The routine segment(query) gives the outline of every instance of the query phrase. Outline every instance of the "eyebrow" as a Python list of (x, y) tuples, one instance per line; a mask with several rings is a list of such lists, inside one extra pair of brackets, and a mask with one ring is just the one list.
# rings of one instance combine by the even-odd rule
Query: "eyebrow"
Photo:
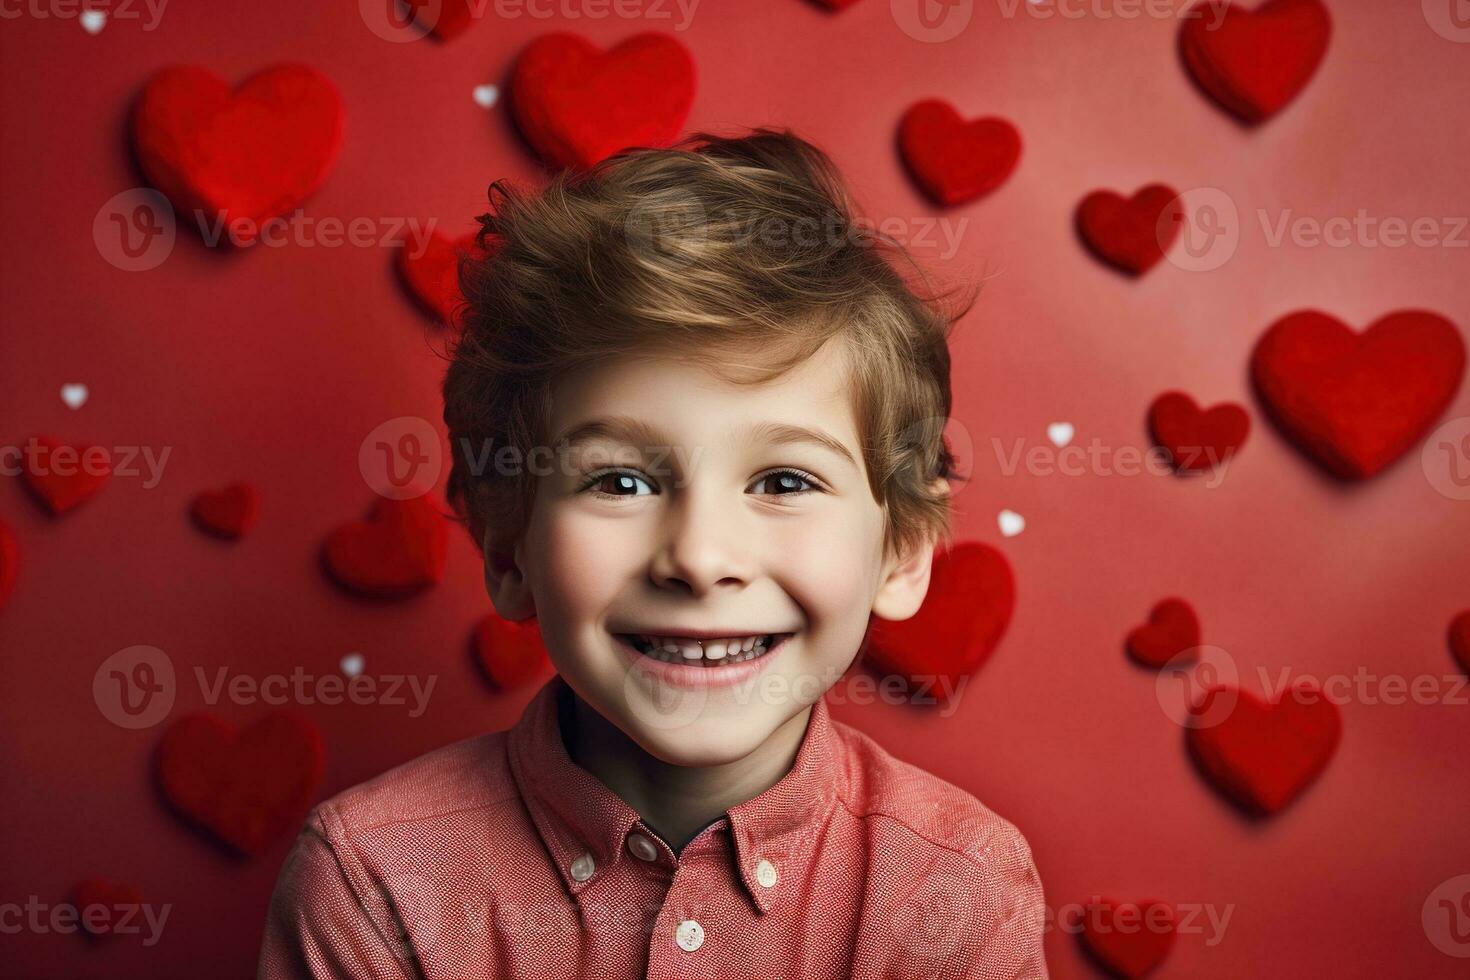
[[(605, 438), (638, 446), (666, 446), (671, 444), (656, 428), (634, 417), (623, 415), (615, 415), (588, 420), (564, 432), (555, 442), (559, 444), (573, 445), (598, 438)], [(859, 468), (854, 455), (841, 441), (820, 429), (787, 423), (763, 422), (750, 427), (746, 440), (751, 441), (763, 439), (775, 445), (808, 444), (822, 448), (844, 460), (854, 468)]]

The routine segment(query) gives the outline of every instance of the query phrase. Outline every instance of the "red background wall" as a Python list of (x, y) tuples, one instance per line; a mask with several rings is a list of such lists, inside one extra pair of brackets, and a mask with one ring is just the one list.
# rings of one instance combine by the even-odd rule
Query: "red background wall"
[[(915, 247), (942, 277), (991, 277), (954, 343), (958, 418), (976, 444), (975, 480), (960, 494), (959, 537), (996, 543), (1014, 564), (1020, 594), (1009, 634), (949, 717), (910, 706), (840, 704), (833, 710), (895, 752), (969, 789), (1028, 834), (1053, 908), (1104, 894), (1232, 909), (1223, 942), (1183, 934), (1160, 976), (1456, 976), (1465, 966), (1427, 940), (1420, 907), (1442, 881), (1470, 871), (1470, 706), (1346, 702), (1342, 745), (1324, 777), (1286, 812), (1264, 823), (1244, 820), (1190, 766), (1180, 728), (1160, 709), (1152, 676), (1123, 657), (1121, 639), (1163, 595), (1187, 595), (1202, 615), (1205, 641), (1227, 651), (1257, 693), (1257, 672), (1456, 676), (1443, 636), (1450, 617), (1470, 604), (1470, 505), (1435, 491), (1414, 452), (1374, 480), (1346, 487), (1324, 477), (1267, 425), (1249, 391), (1245, 367), (1253, 340), (1283, 313), (1317, 306), (1360, 328), (1396, 308), (1428, 308), (1470, 328), (1470, 265), (1463, 247), (1271, 247), (1254, 215), (1446, 217), (1467, 214), (1469, 47), (1435, 34), (1415, 1), (1332, 0), (1335, 34), (1321, 71), (1293, 106), (1255, 132), (1242, 129), (1194, 90), (1176, 59), (1177, 18), (1125, 18), (1106, 0), (1046, 20), (977, 1), (970, 25), (951, 42), (922, 44), (897, 29), (887, 0), (863, 0), (837, 15), (800, 0), (705, 1), (679, 36), (697, 58), (701, 82), (689, 129), (786, 124), (830, 151), (872, 217), (968, 219), (957, 256)], [(0, 620), (4, 657), (2, 902), (61, 901), (74, 880), (94, 873), (130, 881), (172, 912), (158, 945), (33, 933), (0, 936), (7, 975), (85, 977), (251, 975), (267, 897), (289, 839), (251, 863), (227, 858), (167, 813), (146, 775), (159, 728), (127, 732), (103, 718), (91, 696), (92, 674), (109, 654), (137, 643), (163, 648), (178, 669), (334, 673), (343, 654), (361, 651), (367, 671), (438, 677), (425, 715), (390, 706), (304, 706), (326, 735), (326, 796), (443, 743), (512, 724), (532, 689), (496, 695), (471, 666), (466, 638), (488, 607), (472, 542), (456, 534), (446, 582), (409, 603), (369, 606), (332, 587), (315, 562), (322, 536), (371, 502), (356, 461), (363, 436), (394, 416), (440, 417), (435, 333), (397, 286), (388, 248), (283, 247), (216, 255), (185, 231), (163, 266), (127, 273), (104, 261), (92, 237), (93, 216), (113, 194), (141, 185), (126, 145), (126, 111), (148, 75), (168, 63), (197, 62), (234, 81), (279, 60), (308, 61), (338, 83), (347, 107), (346, 144), (332, 176), (304, 209), (311, 216), (438, 219), (444, 231), (467, 231), (493, 178), (537, 180), (541, 171), (498, 105), (487, 112), (469, 97), (477, 84), (502, 83), (517, 51), (543, 31), (569, 27), (604, 45), (677, 19), (490, 19), (449, 43), (388, 44), (366, 28), (355, 3), (169, 4), (155, 31), (118, 18), (91, 37), (73, 20), (26, 15), (0, 23), (3, 144), (0, 442), (18, 445), (33, 433), (172, 451), (159, 485), (118, 477), (94, 500), (58, 521), (45, 517), (16, 479), (0, 481), (0, 518), (15, 529), (24, 555), (19, 583)], [(1256, 427), (1220, 485), (1158, 476), (1003, 474), (990, 439), (1045, 446), (1048, 422), (1072, 421), (1077, 445), (1147, 447), (1142, 418), (1151, 398), (1171, 387), (1249, 407)], [(1207, 274), (1164, 263), (1135, 283), (1091, 260), (1073, 237), (1072, 209), (1088, 190), (1154, 182), (1224, 191), (1243, 216), (1238, 252)], [(989, 198), (944, 212), (917, 195), (893, 150), (896, 122), (909, 103), (947, 97), (967, 116), (1003, 114), (1020, 128), (1026, 147), (1016, 175)], [(264, 515), (252, 535), (234, 546), (204, 538), (185, 518), (193, 494), (240, 477), (261, 485)], [(1053, 929), (1046, 950), (1055, 977), (1094, 976), (1072, 935)], [(1002, 540), (994, 516), (1007, 507), (1027, 517), (1025, 533)], [(65, 382), (87, 383), (90, 401), (74, 412), (57, 395)], [(181, 682), (174, 715), (204, 705), (196, 685)], [(220, 714), (244, 722), (264, 709), (221, 704)], [(1470, 415), (1463, 386), (1444, 420)]]

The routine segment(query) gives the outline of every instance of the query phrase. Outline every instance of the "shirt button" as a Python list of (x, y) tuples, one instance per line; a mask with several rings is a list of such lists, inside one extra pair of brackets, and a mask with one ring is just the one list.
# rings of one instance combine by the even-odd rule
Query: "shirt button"
[(592, 877), (596, 869), (595, 861), (590, 853), (584, 853), (573, 861), (570, 867), (570, 872), (573, 879), (579, 882), (584, 882)]
[(761, 859), (756, 866), (756, 877), (759, 884), (766, 888), (771, 888), (776, 884), (778, 876), (775, 867), (769, 860)]
[(681, 948), (687, 951), (695, 951), (701, 946), (704, 938), (704, 931), (702, 927), (697, 921), (690, 919), (681, 922), (676, 929), (676, 941)]
[(627, 841), (628, 850), (636, 857), (646, 862), (652, 862), (658, 859), (658, 852), (655, 844), (645, 835), (639, 832), (634, 832), (629, 834)]

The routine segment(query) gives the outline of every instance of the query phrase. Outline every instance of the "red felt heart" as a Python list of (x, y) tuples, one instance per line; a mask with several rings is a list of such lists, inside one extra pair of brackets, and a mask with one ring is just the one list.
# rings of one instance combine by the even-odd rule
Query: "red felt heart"
[(1332, 29), (1331, 18), (1321, 0), (1268, 0), (1252, 10), (1217, 0), (1204, 0), (1188, 10), (1179, 35), (1181, 57), (1199, 87), (1218, 104), (1247, 124), (1257, 124), (1277, 113), (1296, 97), (1312, 77), (1326, 53)]
[(441, 40), (449, 40), (459, 35), (471, 25), (487, 0), (405, 0), (410, 14), (417, 25)]
[(1099, 898), (1089, 903), (1080, 935), (1084, 946), (1103, 967), (1118, 977), (1131, 978), (1143, 977), (1159, 966), (1173, 947), (1176, 935), (1176, 922), (1172, 908), (1163, 902), (1148, 900), (1138, 903), (1121, 902), (1110, 898)]
[(1097, 257), (1126, 273), (1137, 275), (1147, 271), (1161, 259), (1177, 237), (1183, 212), (1178, 193), (1163, 184), (1152, 184), (1139, 189), (1130, 199), (1110, 190), (1097, 190), (1086, 196), (1078, 206), (1076, 220), (1079, 235)]
[(298, 827), (318, 787), (324, 771), (324, 748), (315, 723), (297, 712), (281, 710), (268, 713), (242, 729), (210, 714), (198, 713), (184, 716), (169, 726), (155, 749), (156, 770), (164, 796), (178, 813), (242, 855), (253, 856)]
[(253, 485), (245, 482), (239, 482), (219, 489), (203, 492), (196, 496), (191, 506), (191, 516), (201, 529), (223, 538), (238, 539), (255, 524), (258, 517), (259, 503), (259, 493)]
[(1171, 390), (1159, 396), (1149, 408), (1149, 428), (1154, 442), (1168, 452), (1171, 463), (1178, 472), (1204, 472), (1219, 464), (1227, 463), (1242, 446), (1249, 432), (1250, 418), (1244, 408), (1234, 403), (1221, 403), (1203, 411), (1188, 394)]
[(1021, 153), (1021, 135), (1010, 122), (994, 116), (968, 121), (963, 119), (951, 104), (941, 99), (928, 99), (914, 104), (904, 114), (899, 127), (899, 150), (914, 180), (932, 199), (943, 205), (956, 205), (985, 195), (999, 187), (1014, 171)]
[(88, 444), (70, 445), (45, 434), (33, 438), (34, 452), (29, 445), (25, 454), (25, 468), (22, 474), (27, 486), (53, 516), (65, 513), (96, 495), (111, 476), (111, 461), (107, 448)]
[(3, 522), (0, 522), (0, 608), (3, 608), (13, 590), (18, 575), (19, 559), (19, 546), (17, 538), (11, 528)]
[(207, 234), (231, 228), (235, 239), (246, 244), (257, 238), (260, 223), (296, 208), (325, 181), (342, 144), (344, 111), (335, 84), (314, 69), (297, 63), (268, 68), (247, 79), (232, 93), (226, 81), (197, 65), (163, 68), (151, 78), (134, 108), (131, 133), (140, 164), (149, 182)]
[(402, 500), (378, 498), (367, 520), (350, 522), (334, 530), (325, 541), (324, 555), (328, 570), (340, 584), (358, 593), (378, 598), (399, 598), (414, 594), (441, 580), (447, 559), (448, 530), (444, 515), (425, 495)]
[(958, 680), (979, 670), (991, 656), (1009, 623), (1015, 603), (1015, 587), (1012, 572), (1004, 555), (993, 547), (979, 542), (963, 542), (950, 549), (936, 548), (928, 593), (917, 615), (903, 621), (872, 619), (869, 626), (867, 657), (882, 672), (906, 678), (911, 684), (931, 686), (929, 693), (942, 699), (959, 690)]
[(1188, 750), (1204, 776), (1219, 790), (1247, 812), (1256, 815), (1271, 815), (1281, 810), (1323, 773), (1341, 737), (1340, 710), (1313, 685), (1303, 682), (1288, 690), (1277, 703), (1265, 702), (1241, 689), (1211, 686), (1191, 709), (1191, 726), (1186, 733)]
[(444, 324), (454, 324), (457, 307), (463, 300), (459, 279), (459, 267), (462, 256), (481, 261), (488, 253), (476, 246), (477, 235), (473, 233), (451, 240), (436, 231), (429, 238), (420, 253), (408, 242), (398, 250), (397, 267), (401, 280), (423, 309)]
[(142, 909), (143, 899), (138, 889), (132, 885), (98, 877), (90, 877), (77, 882), (71, 890), (70, 899), (78, 914), (81, 927), (90, 935), (99, 938), (111, 937), (115, 926), (122, 926), (126, 929), (135, 929), (143, 925)]
[(1126, 649), (1135, 660), (1149, 667), (1162, 668), (1179, 655), (1200, 646), (1201, 634), (1198, 619), (1191, 605), (1183, 598), (1171, 597), (1160, 601), (1151, 610), (1148, 622), (1133, 629), (1126, 638)]
[(1257, 343), (1250, 362), (1254, 384), (1273, 420), (1301, 449), (1335, 475), (1349, 480), (1371, 477), (1410, 449), (1452, 400), (1463, 376), (1466, 358), (1465, 344), (1454, 325), (1435, 313), (1405, 310), (1384, 317), (1359, 334), (1329, 315), (1311, 310), (1291, 314), (1270, 327)]
[(670, 36), (653, 32), (632, 35), (605, 53), (579, 35), (555, 31), (537, 38), (519, 55), (511, 79), (511, 112), (523, 137), (547, 164), (560, 168), (585, 169), (626, 147), (670, 145), (680, 134), (695, 94), (695, 63), (685, 46)]
[(1455, 617), (1451, 624), (1449, 632), (1449, 643), (1451, 651), (1466, 673), (1470, 675), (1470, 610), (1466, 610)]
[(541, 636), (538, 621), (534, 618), (523, 622), (507, 620), (491, 612), (481, 620), (475, 630), (474, 647), (477, 658), (486, 675), (498, 690), (507, 691), (518, 687), (537, 676), (549, 662)]

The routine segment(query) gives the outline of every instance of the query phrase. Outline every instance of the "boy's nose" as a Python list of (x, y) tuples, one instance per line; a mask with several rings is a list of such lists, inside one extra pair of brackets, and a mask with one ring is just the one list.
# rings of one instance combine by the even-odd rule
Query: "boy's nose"
[(743, 585), (751, 581), (753, 554), (750, 534), (742, 529), (739, 515), (711, 500), (701, 500), (695, 493), (686, 493), (676, 506), (669, 509), (661, 539), (650, 566), (650, 576), (656, 586), (684, 590), (695, 596), (703, 595), (720, 586)]

